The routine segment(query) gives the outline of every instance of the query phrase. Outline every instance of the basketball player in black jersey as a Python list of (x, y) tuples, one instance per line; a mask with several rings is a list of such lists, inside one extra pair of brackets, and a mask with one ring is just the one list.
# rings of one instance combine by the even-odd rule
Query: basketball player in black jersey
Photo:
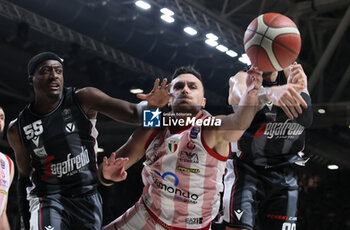
[[(55, 54), (50, 52), (44, 52), (33, 57), (28, 64), (29, 83), (33, 86), (35, 98), (33, 103), (26, 106), (17, 119), (11, 122), (8, 132), (8, 140), (15, 153), (20, 176), (19, 181), (22, 198), (20, 206), (25, 211), (30, 211), (30, 229), (50, 230), (87, 229), (97, 230), (101, 229), (102, 219), (102, 206), (101, 199), (97, 191), (98, 178), (105, 185), (103, 174), (97, 175), (96, 159), (97, 147), (96, 139), (98, 134), (95, 126), (97, 113), (101, 112), (115, 120), (132, 123), (138, 123), (141, 117), (142, 105), (137, 105), (121, 100), (109, 97), (98, 89), (89, 87), (81, 89), (65, 88), (63, 74), (63, 60)], [(149, 94), (144, 94), (139, 97), (147, 100), (150, 105), (161, 107), (167, 103), (170, 97), (165, 79), (159, 87), (159, 79), (157, 79), (153, 91)], [(29, 208), (26, 204), (26, 195), (29, 201)], [(24, 220), (27, 229), (29, 229), (28, 223)], [(25, 220), (29, 218), (24, 216)]]
[[(295, 63), (283, 71), (263, 74), (263, 83), (259, 93), (259, 98), (261, 105), (261, 110), (257, 112), (251, 125), (246, 131), (238, 142), (231, 144), (232, 153), (230, 158), (227, 162), (224, 180), (223, 212), (226, 230), (240, 230), (244, 229), (253, 230), (296, 230), (296, 216), (298, 192), (297, 175), (292, 165), (305, 163), (305, 161), (298, 153), (304, 149), (305, 129), (311, 125), (312, 121), (311, 99), (307, 90), (307, 78), (300, 64)], [(246, 88), (245, 80), (248, 74), (244, 72), (240, 72), (230, 79), (230, 91), (229, 104), (235, 105), (239, 103), (242, 93)]]

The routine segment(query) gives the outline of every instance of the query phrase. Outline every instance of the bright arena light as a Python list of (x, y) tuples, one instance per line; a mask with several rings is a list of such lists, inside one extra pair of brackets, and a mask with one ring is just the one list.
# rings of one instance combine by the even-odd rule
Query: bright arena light
[(161, 16), (161, 19), (168, 23), (173, 23), (175, 21), (174, 18), (168, 15), (165, 15), (165, 14)]
[(218, 38), (215, 34), (211, 33), (207, 33), (209, 34), (206, 34), (206, 38), (211, 39), (209, 40), (214, 40), (214, 41), (218, 40)]
[(104, 152), (104, 149), (100, 147), (98, 147), (98, 152)]
[(218, 44), (219, 43), (214, 40), (208, 39), (204, 41), (206, 42), (205, 43), (210, 46), (213, 47), (217, 46)]
[(165, 15), (172, 16), (174, 15), (174, 12), (167, 8), (163, 8), (159, 11)]
[(144, 1), (139, 0), (141, 1), (137, 1), (136, 0), (135, 5), (145, 10), (147, 10), (151, 8), (151, 5), (148, 3)]
[(232, 57), (236, 57), (238, 54), (232, 50), (229, 50), (225, 53), (229, 56)]
[(227, 47), (222, 45), (218, 45), (217, 47), (216, 45), (216, 49), (217, 49), (222, 52), (225, 52), (229, 49)]
[(244, 53), (243, 55), (242, 53), (242, 55), (238, 60), (243, 63), (249, 65), (251, 65), (250, 59), (249, 59), (248, 55)]
[(332, 170), (336, 170), (340, 168), (339, 167), (338, 165), (328, 165), (328, 167), (327, 165), (328, 169)]
[(321, 114), (325, 114), (326, 112), (326, 110), (324, 109), (318, 109), (318, 113)]
[(137, 94), (145, 92), (141, 89), (137, 88), (135, 89), (130, 89), (130, 92), (134, 94)]
[(194, 28), (187, 26), (189, 27), (185, 27), (184, 30), (186, 33), (192, 36), (196, 35), (197, 34), (197, 30), (194, 29)]

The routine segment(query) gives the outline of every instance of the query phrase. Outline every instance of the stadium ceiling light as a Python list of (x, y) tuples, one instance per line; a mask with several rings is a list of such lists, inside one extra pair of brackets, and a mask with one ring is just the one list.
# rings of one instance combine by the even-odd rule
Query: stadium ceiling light
[(318, 113), (321, 114), (325, 114), (326, 112), (326, 110), (321, 108), (322, 109), (318, 109)]
[(206, 38), (211, 39), (209, 40), (214, 40), (214, 41), (218, 40), (218, 38), (215, 34), (211, 33), (207, 33), (209, 34), (206, 34)]
[(235, 51), (231, 50), (229, 50), (225, 53), (229, 56), (232, 57), (236, 57), (238, 55)]
[(197, 30), (194, 29), (194, 28), (187, 26), (189, 27), (185, 27), (184, 29), (184, 33), (185, 32), (190, 35), (193, 36), (197, 34)]
[(148, 3), (144, 1), (138, 0), (140, 1), (136, 1), (135, 4), (137, 6), (145, 10), (147, 10), (151, 8), (151, 5)]
[(205, 43), (210, 46), (213, 47), (217, 46), (219, 44), (214, 40), (209, 39), (205, 40)]
[(338, 165), (328, 165), (328, 167), (327, 165), (328, 169), (332, 170), (336, 170), (340, 168), (339, 167)]
[(173, 16), (174, 14), (175, 13), (171, 10), (167, 8), (163, 8), (159, 11), (165, 15), (169, 16)]
[(100, 147), (98, 147), (98, 152), (104, 152), (104, 149)]
[(217, 49), (222, 52), (225, 52), (229, 49), (227, 47), (220, 44), (221, 45), (216, 46), (216, 50)]
[(137, 94), (145, 92), (143, 90), (138, 88), (133, 88), (135, 89), (130, 89), (130, 92), (134, 94)]
[(243, 63), (249, 65), (251, 65), (251, 62), (247, 54), (243, 53), (245, 54), (242, 54), (242, 55), (238, 60)]
[(165, 15), (165, 14), (161, 16), (161, 19), (168, 23), (173, 23), (175, 21), (174, 18), (168, 15)]

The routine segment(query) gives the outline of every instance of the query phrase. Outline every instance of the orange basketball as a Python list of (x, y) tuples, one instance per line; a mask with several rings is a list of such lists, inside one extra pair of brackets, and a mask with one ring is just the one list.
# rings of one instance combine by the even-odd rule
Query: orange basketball
[(301, 46), (301, 39), (299, 31), (294, 22), (289, 18), (281, 14), (275, 13), (267, 13), (259, 16), (251, 22), (245, 32), (244, 39), (244, 48), (252, 63), (257, 66), (260, 70), (271, 72), (281, 70), (293, 63), (297, 59)]

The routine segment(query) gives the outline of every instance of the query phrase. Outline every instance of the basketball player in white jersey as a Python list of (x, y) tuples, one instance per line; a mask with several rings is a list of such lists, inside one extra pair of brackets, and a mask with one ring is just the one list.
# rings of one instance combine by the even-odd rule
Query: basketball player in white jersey
[[(9, 222), (8, 221), (6, 212), (8, 196), (9, 189), (13, 179), (14, 175), (14, 165), (11, 159), (6, 155), (0, 152), (0, 229), (3, 230), (10, 230)], [(0, 135), (1, 137), (4, 129), (5, 121), (5, 115), (3, 110), (1, 106), (0, 109)]]
[[(169, 102), (175, 116), (174, 121), (192, 119), (196, 121), (195, 125), (182, 126), (174, 125), (157, 129), (141, 128), (135, 131), (126, 144), (122, 147), (108, 159), (104, 159), (101, 176), (112, 181), (116, 181), (121, 177), (126, 178), (126, 172), (120, 166), (124, 164), (126, 169), (146, 155), (145, 165), (142, 171), (142, 178), (145, 186), (141, 198), (136, 204), (120, 217), (105, 227), (104, 230), (117, 229), (139, 229), (147, 230), (170, 229), (174, 230), (187, 229), (210, 229), (210, 223), (218, 212), (220, 195), (223, 188), (222, 183), (222, 177), (225, 168), (225, 164), (230, 152), (229, 142), (236, 141), (250, 124), (257, 110), (258, 100), (258, 93), (262, 80), (262, 72), (254, 68), (248, 71), (247, 85), (249, 85), (241, 101), (240, 106), (234, 114), (213, 117), (203, 109), (206, 103), (203, 86), (200, 74), (191, 67), (179, 67), (172, 76), (172, 86), (170, 91), (173, 95)], [(221, 119), (221, 126), (204, 127), (198, 124), (208, 119)]]

